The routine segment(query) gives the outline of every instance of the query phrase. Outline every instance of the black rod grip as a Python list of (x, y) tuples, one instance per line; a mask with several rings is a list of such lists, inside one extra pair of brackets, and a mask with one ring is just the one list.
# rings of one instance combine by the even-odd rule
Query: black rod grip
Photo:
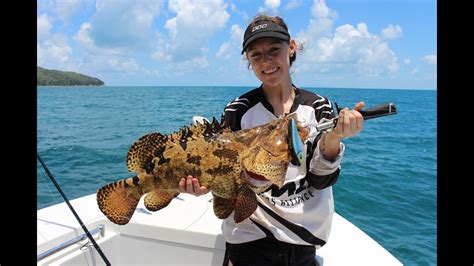
[(358, 111), (363, 115), (364, 120), (366, 120), (383, 116), (397, 114), (397, 110), (395, 104), (393, 103), (388, 103), (379, 105), (363, 110)]

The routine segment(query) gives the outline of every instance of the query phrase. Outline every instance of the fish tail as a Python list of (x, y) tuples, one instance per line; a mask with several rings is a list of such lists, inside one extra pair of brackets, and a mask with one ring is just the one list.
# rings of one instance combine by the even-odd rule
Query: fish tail
[(121, 225), (127, 224), (130, 220), (142, 195), (146, 193), (144, 191), (143, 180), (138, 176), (132, 177), (108, 184), (99, 189), (96, 195), (98, 205), (103, 214), (113, 223)]

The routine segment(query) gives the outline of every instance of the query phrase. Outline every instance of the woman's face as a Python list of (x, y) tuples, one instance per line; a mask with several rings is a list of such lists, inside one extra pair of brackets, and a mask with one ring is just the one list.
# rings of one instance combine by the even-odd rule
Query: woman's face
[(276, 86), (281, 84), (289, 78), (290, 58), (290, 54), (294, 53), (296, 48), (296, 44), (294, 40), (291, 40), (289, 44), (287, 42), (273, 38), (261, 38), (252, 42), (249, 46), (246, 53), (248, 59), (257, 78), (262, 81), (265, 85), (272, 86)]

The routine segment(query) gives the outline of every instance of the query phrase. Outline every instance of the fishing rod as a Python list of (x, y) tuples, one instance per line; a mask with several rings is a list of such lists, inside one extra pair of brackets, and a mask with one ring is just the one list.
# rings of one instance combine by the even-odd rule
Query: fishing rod
[[(367, 120), (383, 116), (392, 115), (397, 114), (397, 109), (394, 103), (388, 103), (382, 104), (363, 110), (359, 110), (364, 120)], [(317, 124), (316, 127), (318, 131), (329, 132), (333, 130), (336, 126), (339, 117), (337, 116), (331, 119), (323, 118), (320, 123)], [(335, 102), (337, 113), (338, 113), (342, 110)]]
[(37, 153), (37, 158), (46, 172), (48, 176), (54, 184), (56, 188), (59, 192), (71, 211), (72, 212), (84, 231), (87, 236), (92, 243), (95, 248), (106, 264), (107, 265), (111, 265), (111, 264), (106, 257), (88, 230), (85, 226), (80, 218), (70, 203), (66, 196), (63, 192), (59, 185), (56, 181), (54, 177), (44, 162), (41, 158), (38, 152)]

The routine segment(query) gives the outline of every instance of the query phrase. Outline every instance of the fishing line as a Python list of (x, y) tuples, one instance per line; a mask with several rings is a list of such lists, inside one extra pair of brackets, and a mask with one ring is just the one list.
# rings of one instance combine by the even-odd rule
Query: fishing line
[(43, 173), (38, 171), (37, 174), (42, 177), (43, 181), (42, 179), (43, 182), (38, 183), (41, 184), (43, 183), (46, 184), (47, 189), (49, 193), (48, 195), (52, 195), (52, 198), (53, 204), (59, 204), (60, 202), (60, 201), (56, 193), (54, 193), (49, 184), (48, 180), (46, 178), (46, 174)]
[(54, 177), (46, 165), (41, 158), (38, 152), (37, 153), (37, 158), (41, 164), (46, 173), (53, 183), (60, 194), (79, 223), (87, 236), (92, 243), (95, 248), (106, 264), (107, 265), (111, 265), (107, 258), (98, 245), (88, 230), (85, 226), (80, 218), (70, 203), (66, 196), (63, 192), (59, 185), (56, 181)]

